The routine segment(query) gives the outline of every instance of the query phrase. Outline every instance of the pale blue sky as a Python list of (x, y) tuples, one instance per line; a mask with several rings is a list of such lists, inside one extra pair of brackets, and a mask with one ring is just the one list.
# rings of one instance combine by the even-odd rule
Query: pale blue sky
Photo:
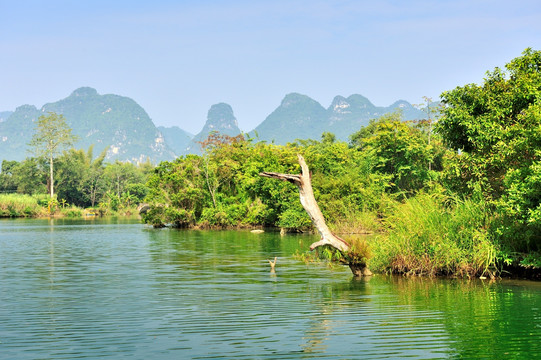
[(130, 97), (142, 105), (157, 125), (178, 126), (195, 134), (201, 129), (211, 104), (226, 102), (232, 106), (242, 131), (250, 131), (275, 109), (287, 93), (297, 92), (310, 96), (327, 108), (335, 95), (365, 95), (377, 106), (387, 106), (400, 99), (419, 104), (424, 96), (438, 98), (441, 92), (472, 82), (480, 83), (486, 71), (505, 64), (529, 47), (541, 50), (541, 4), (538, 0), (380, 1), (257, 0), (205, 1), (120, 1), (0, 0), (0, 111), (13, 110), (23, 104), (41, 105), (67, 97), (77, 87), (92, 86), (101, 94), (112, 93)]

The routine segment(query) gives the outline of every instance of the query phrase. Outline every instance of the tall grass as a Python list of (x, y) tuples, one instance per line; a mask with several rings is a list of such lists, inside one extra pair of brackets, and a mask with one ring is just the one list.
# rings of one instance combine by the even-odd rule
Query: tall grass
[(498, 249), (489, 236), (490, 212), (484, 201), (458, 200), (438, 194), (422, 193), (397, 205), (383, 221), (388, 230), (372, 242), (374, 257), (370, 264), (375, 270), (396, 273), (422, 275), (444, 275), (475, 276), (493, 273)]
[(40, 202), (44, 196), (39, 195), (9, 194), (0, 194), (0, 217), (31, 217), (40, 216), (46, 214), (47, 210), (40, 205)]
[(342, 216), (331, 218), (328, 225), (329, 227), (334, 233), (343, 235), (346, 234), (370, 234), (380, 230), (381, 226), (378, 222), (376, 211), (362, 211), (351, 211)]
[(61, 216), (72, 218), (82, 217), (84, 213), (84, 210), (80, 208), (73, 205), (66, 207), (61, 207), (63, 208), (59, 209)]

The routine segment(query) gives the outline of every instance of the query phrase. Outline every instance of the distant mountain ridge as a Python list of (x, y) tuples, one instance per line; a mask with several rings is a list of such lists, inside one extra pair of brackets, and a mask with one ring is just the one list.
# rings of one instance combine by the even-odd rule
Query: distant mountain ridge
[(21, 160), (29, 155), (27, 145), (31, 138), (35, 128), (35, 123), (40, 116), (52, 112), (63, 114), (69, 126), (73, 129), (73, 133), (80, 138), (74, 147), (85, 149), (93, 145), (95, 154), (99, 154), (107, 148), (106, 159), (137, 162), (142, 162), (148, 159), (154, 162), (174, 159), (176, 155), (166, 143), (164, 138), (143, 108), (130, 98), (109, 94), (100, 96), (94, 88), (83, 87), (76, 90), (68, 97), (53, 103), (46, 104), (39, 110), (33, 105), (24, 105), (18, 108), (4, 121), (0, 123), (0, 151), (3, 159)]
[(294, 93), (290, 93), (284, 98), (278, 108), (249, 134), (260, 140), (282, 144), (299, 139), (305, 139), (309, 138), (318, 140), (323, 132), (333, 132), (338, 139), (346, 141), (350, 135), (369, 123), (370, 119), (377, 118), (384, 114), (401, 110), (404, 120), (422, 119), (427, 116), (424, 112), (412, 106), (409, 102), (402, 100), (398, 101), (387, 107), (378, 107), (374, 105), (364, 96), (355, 94), (348, 97), (336, 96), (327, 110), (316, 101), (305, 95)]
[(230, 136), (238, 136), (242, 131), (239, 129), (237, 120), (234, 115), (233, 110), (230, 105), (223, 103), (217, 103), (219, 104), (212, 105), (207, 114), (207, 120), (201, 131), (193, 137), (185, 150), (179, 155), (190, 154), (201, 154), (202, 152), (200, 142), (205, 141), (211, 133), (216, 132)]
[(180, 155), (185, 153), (186, 149), (189, 145), (194, 135), (182, 129), (177, 126), (167, 127), (162, 126), (158, 126), (157, 129), (163, 134), (165, 141), (175, 153), (176, 155)]
[(278, 144), (284, 144), (292, 141), (298, 138), (305, 139), (319, 139), (321, 135), (324, 123), (326, 119), (326, 110), (316, 101), (305, 95), (296, 93), (292, 93), (285, 96), (279, 107), (272, 112), (265, 120), (249, 134), (259, 140), (271, 142), (273, 141)]
[[(74, 147), (85, 149), (94, 144), (94, 153), (98, 154), (107, 147), (107, 160), (139, 162), (149, 159), (155, 163), (164, 160), (171, 160), (180, 155), (201, 154), (200, 142), (205, 140), (211, 132), (217, 132), (231, 136), (239, 135), (241, 131), (230, 104), (222, 103), (212, 105), (208, 112), (206, 121), (201, 131), (194, 136), (176, 126), (170, 127), (156, 127), (144, 109), (130, 98), (112, 94), (100, 95), (94, 88), (82, 87), (72, 92), (67, 98), (44, 105), (40, 110), (32, 105), (22, 105), (14, 111), (0, 111), (0, 160), (21, 160), (30, 155), (27, 146), (35, 130), (35, 123), (39, 116), (51, 111), (64, 115), (68, 124), (80, 139)], [(387, 107), (374, 106), (365, 96), (354, 94), (348, 97), (336, 96), (328, 108), (324, 108), (321, 104), (308, 96), (297, 93), (290, 93), (285, 96), (278, 107), (248, 134), (257, 140), (284, 144), (299, 139), (320, 139), (323, 132), (333, 132), (338, 139), (347, 141), (349, 136), (373, 119), (390, 112), (401, 110), (404, 120), (424, 119), (427, 115), (406, 101), (400, 100)]]
[(2, 122), (6, 120), (8, 120), (6, 119), (10, 117), (13, 112), (9, 111), (4, 111), (0, 112), (0, 122)]

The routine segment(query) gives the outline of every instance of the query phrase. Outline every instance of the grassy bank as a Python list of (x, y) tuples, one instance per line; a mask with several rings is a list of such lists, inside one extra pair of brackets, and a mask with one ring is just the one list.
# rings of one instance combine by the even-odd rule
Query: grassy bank
[[(496, 240), (491, 238), (490, 227), (494, 217), (483, 200), (462, 200), (444, 195), (440, 192), (422, 193), (406, 200), (400, 201), (387, 199), (379, 210), (349, 212), (344, 217), (328, 219), (330, 229), (348, 241), (354, 240), (367, 247), (363, 251), (369, 259), (369, 265), (372, 271), (382, 273), (390, 273), (406, 275), (476, 277), (483, 276), (490, 277), (502, 274), (502, 270), (517, 275), (525, 272), (539, 275), (539, 270), (535, 266), (509, 267), (503, 260), (503, 252)], [(91, 215), (96, 216), (127, 216), (137, 214), (136, 207), (125, 207), (115, 211), (104, 207), (85, 209), (67, 205), (62, 206), (50, 201), (46, 195), (33, 196), (16, 194), (0, 195), (0, 217), (42, 217), (49, 216), (74, 218)], [(227, 226), (202, 224), (192, 226), (196, 228), (235, 229), (258, 226), (235, 224)]]
[(8, 194), (0, 194), (0, 217), (35, 217), (47, 215), (47, 208), (40, 205), (44, 198), (42, 195), (38, 195)]
[[(341, 219), (329, 219), (329, 227), (337, 234), (352, 244), (359, 243), (363, 245), (361, 253), (368, 258), (369, 267), (373, 272), (422, 276), (491, 277), (501, 275), (503, 270), (502, 253), (497, 241), (493, 240), (489, 229), (494, 218), (485, 201), (464, 200), (446, 196), (437, 191), (430, 193), (420, 193), (413, 197), (403, 200), (385, 201), (385, 206), (378, 211), (360, 212)], [(324, 249), (316, 253), (300, 256), (303, 260), (319, 258), (334, 259), (333, 251)], [(513, 269), (514, 274), (519, 270)]]
[(96, 208), (89, 208), (85, 209), (73, 205), (69, 205), (62, 202), (58, 202), (56, 199), (52, 200), (45, 194), (34, 195), (18, 194), (0, 194), (0, 218), (31, 217), (46, 217), (50, 216), (61, 217), (71, 217), (73, 218), (87, 216), (129, 216), (137, 213), (136, 206), (125, 207), (114, 210), (102, 207)]
[(489, 236), (490, 212), (483, 201), (463, 200), (446, 197), (440, 194), (430, 194), (422, 193), (396, 205), (383, 220), (384, 232), (377, 235), (372, 243), (373, 258), (371, 264), (374, 269), (379, 271), (413, 275), (451, 275), (468, 277), (473, 276), (492, 276), (497, 272), (496, 265), (499, 248)]

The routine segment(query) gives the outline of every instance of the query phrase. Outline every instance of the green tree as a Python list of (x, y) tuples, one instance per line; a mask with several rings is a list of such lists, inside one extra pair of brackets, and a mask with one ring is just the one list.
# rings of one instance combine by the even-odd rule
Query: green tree
[[(437, 121), (440, 115), (440, 109), (442, 105), (440, 102), (433, 102), (432, 98), (425, 96), (423, 96), (424, 103), (422, 104), (414, 105), (422, 111), (426, 113), (426, 119), (418, 120), (418, 127), (427, 134), (427, 141), (429, 147), (433, 147), (433, 141), (434, 125)], [(429, 170), (432, 170), (432, 162), (430, 161), (428, 165)]]
[(20, 162), (11, 162), (6, 170), (5, 176), (5, 180), (9, 181), (8, 184), (12, 190), (16, 189), (17, 193), (26, 194), (43, 194), (47, 192), (47, 189), (45, 184), (47, 175), (44, 170), (45, 165), (44, 160), (30, 157)]
[(105, 166), (104, 173), (103, 175), (107, 185), (107, 191), (115, 193), (120, 198), (127, 188), (128, 184), (145, 183), (146, 177), (144, 173), (134, 164), (126, 162), (115, 161), (114, 163), (110, 163)]
[(100, 196), (102, 196), (105, 191), (104, 168), (104, 159), (106, 155), (107, 148), (102, 151), (102, 152), (96, 159), (92, 160), (92, 146), (88, 152), (86, 160), (90, 165), (85, 176), (83, 184), (83, 192), (87, 195), (90, 202), (90, 206), (94, 207), (99, 200)]
[(449, 159), (449, 170), (446, 177), (456, 191), (470, 195), (480, 191), (501, 213), (502, 224), (496, 232), (515, 251), (529, 251), (541, 248), (541, 169), (541, 52), (527, 48), (520, 57), (514, 59), (502, 69), (497, 68), (487, 73), (482, 85), (470, 84), (442, 93), (442, 100), (445, 106), (442, 110), (443, 116), (436, 125), (436, 129), (450, 146), (458, 151)]
[(373, 171), (391, 176), (390, 181), (390, 188), (395, 192), (401, 191), (412, 192), (420, 189), (427, 184), (431, 177), (429, 163), (434, 163), (437, 153), (428, 143), (428, 134), (422, 131), (414, 122), (403, 122), (401, 112), (396, 112), (384, 115), (377, 119), (371, 120), (369, 125), (350, 136), (351, 145), (364, 152), (371, 160)]
[(72, 146), (77, 139), (72, 133), (72, 129), (68, 126), (64, 117), (62, 114), (57, 114), (49, 111), (48, 115), (43, 115), (38, 118), (36, 130), (29, 144), (33, 149), (34, 155), (47, 159), (49, 164), (49, 191), (51, 199), (54, 197), (54, 160), (63, 150)]
[(3, 160), (1, 164), (0, 175), (0, 192), (15, 192), (17, 189), (17, 185), (14, 180), (14, 173), (19, 163), (16, 161)]
[(147, 200), (151, 205), (150, 210), (145, 213), (142, 220), (156, 226), (166, 223), (172, 223), (179, 227), (188, 225), (194, 223), (195, 218), (201, 214), (202, 208), (206, 206), (205, 185), (202, 175), (202, 157), (194, 155), (186, 155), (188, 156), (178, 158), (172, 162), (163, 161), (154, 169), (154, 173), (149, 178), (147, 184), (149, 191)]
[(103, 178), (104, 168), (103, 163), (106, 153), (106, 149), (95, 159), (93, 159), (93, 145), (86, 152), (83, 150), (70, 149), (62, 154), (57, 160), (57, 182), (61, 187), (57, 194), (59, 198), (67, 200), (70, 203), (79, 206), (94, 206), (100, 197), (105, 191), (105, 183)]
[(321, 137), (321, 141), (324, 143), (331, 144), (335, 142), (336, 140), (336, 136), (334, 133), (328, 132), (323, 132)]

